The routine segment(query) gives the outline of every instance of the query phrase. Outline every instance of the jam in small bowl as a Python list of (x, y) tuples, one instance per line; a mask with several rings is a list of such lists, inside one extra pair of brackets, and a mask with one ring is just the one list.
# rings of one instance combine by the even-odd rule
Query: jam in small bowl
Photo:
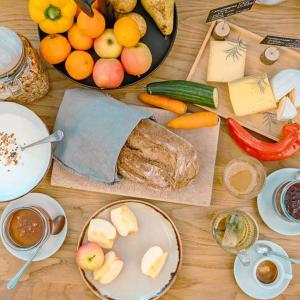
[(292, 222), (296, 222), (300, 223), (300, 180), (295, 180), (293, 181), (285, 182), (276, 189), (273, 196), (273, 204), (275, 209), (279, 216), (287, 221)]
[(39, 207), (35, 206), (29, 207), (20, 207), (13, 210), (6, 216), (3, 222), (1, 230), (2, 236), (5, 242), (12, 248), (16, 250), (29, 250), (34, 248), (50, 236), (52, 224), (51, 220), (47, 212), (43, 209)]

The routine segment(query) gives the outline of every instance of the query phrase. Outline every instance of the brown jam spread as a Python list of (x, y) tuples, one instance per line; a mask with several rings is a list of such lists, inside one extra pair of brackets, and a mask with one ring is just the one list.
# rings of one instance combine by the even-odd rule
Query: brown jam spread
[(42, 238), (44, 234), (45, 227), (44, 226), (44, 222), (42, 218), (38, 213), (33, 210), (24, 208), (16, 211), (11, 217), (9, 224), (9, 233), (12, 240), (16, 244), (21, 247), (29, 247), (33, 246), (39, 242)]

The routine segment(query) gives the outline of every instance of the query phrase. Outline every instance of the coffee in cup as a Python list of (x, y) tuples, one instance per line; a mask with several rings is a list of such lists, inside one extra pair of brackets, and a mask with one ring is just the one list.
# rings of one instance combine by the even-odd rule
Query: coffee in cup
[(292, 275), (286, 272), (283, 265), (279, 259), (272, 257), (263, 257), (258, 260), (254, 265), (253, 270), (253, 276), (255, 280), (258, 285), (264, 288), (273, 289), (277, 288), (283, 283), (284, 279), (292, 280)]

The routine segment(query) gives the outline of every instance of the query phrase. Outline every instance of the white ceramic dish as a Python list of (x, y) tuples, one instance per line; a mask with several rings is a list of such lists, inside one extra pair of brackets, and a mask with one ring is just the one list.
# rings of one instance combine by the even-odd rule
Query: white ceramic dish
[[(44, 194), (38, 193), (30, 193), (15, 201), (13, 201), (6, 206), (1, 216), (0, 223), (2, 223), (6, 215), (12, 210), (16, 208), (20, 208), (23, 206), (39, 206), (45, 210), (53, 220), (57, 215), (63, 215), (66, 217), (65, 213), (63, 209), (58, 202), (49, 196)], [(53, 255), (62, 245), (66, 237), (67, 233), (67, 218), (65, 225), (63, 229), (59, 234), (54, 236), (50, 236), (43, 246), (34, 260), (34, 261), (38, 261), (43, 260)], [(6, 243), (1, 234), (1, 239), (3, 244), (8, 251), (13, 255), (19, 259), (27, 261), (35, 249), (31, 250), (16, 250), (12, 248)]]
[[(87, 230), (90, 220), (94, 218), (102, 218), (110, 220), (109, 215), (111, 210), (125, 204), (132, 210), (138, 219), (139, 227), (139, 231), (126, 237), (118, 236), (112, 250), (114, 250), (124, 263), (123, 269), (119, 276), (112, 282), (106, 285), (102, 285), (93, 279), (92, 272), (79, 270), (85, 282), (94, 294), (98, 297), (102, 299), (108, 300), (112, 299), (117, 300), (149, 300), (157, 299), (165, 293), (175, 281), (177, 272), (181, 264), (182, 256), (182, 247), (179, 234), (174, 224), (168, 216), (155, 206), (149, 203), (136, 200), (124, 200), (112, 203), (102, 208), (93, 215), (85, 225), (79, 239), (78, 247), (83, 243), (87, 243)], [(142, 274), (140, 266), (142, 258), (148, 249), (155, 245), (160, 246), (163, 250), (168, 252), (168, 258), (160, 274), (154, 279)]]
[[(0, 162), (0, 202), (12, 200), (23, 196), (37, 186), (44, 176), (47, 171), (51, 158), (51, 144), (45, 144), (30, 148), (20, 153), (20, 158), (17, 165), (13, 166), (4, 166), (4, 164)], [(45, 125), (39, 117), (33, 112), (24, 106), (10, 102), (0, 102), (0, 132), (10, 133), (8, 134), (14, 133), (16, 138), (17, 144), (24, 145), (31, 143), (47, 136), (49, 133)]]
[[(283, 293), (290, 283), (290, 279), (285, 278), (282, 282), (279, 287), (272, 289), (265, 288), (257, 284), (257, 283), (253, 277), (253, 268), (258, 259), (260, 259), (262, 256), (256, 253), (254, 249), (254, 245), (249, 251), (250, 260), (251, 262), (249, 266), (243, 266), (238, 257), (236, 257), (234, 264), (234, 275), (237, 283), (241, 290), (246, 294), (251, 297), (255, 299), (270, 299), (274, 298)], [(276, 244), (270, 241), (260, 240), (256, 243), (263, 243), (269, 245), (276, 253), (287, 256), (287, 254), (283, 248)], [(290, 262), (284, 259), (280, 259), (286, 273), (292, 274), (292, 266)]]
[(274, 231), (281, 234), (286, 235), (300, 235), (300, 223), (294, 223), (286, 221), (277, 214), (273, 206), (272, 197), (275, 190), (278, 186), (284, 182), (295, 179), (297, 174), (300, 170), (295, 168), (284, 168), (274, 172), (267, 177), (265, 186), (258, 196), (257, 201), (258, 210), (261, 217), (267, 226)]

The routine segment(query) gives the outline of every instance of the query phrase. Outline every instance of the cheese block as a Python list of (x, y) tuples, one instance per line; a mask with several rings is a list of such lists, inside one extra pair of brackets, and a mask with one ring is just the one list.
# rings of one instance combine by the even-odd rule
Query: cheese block
[(296, 117), (297, 115), (297, 111), (295, 107), (291, 101), (289, 97), (285, 96), (280, 100), (278, 109), (277, 110), (277, 120), (282, 121), (288, 121)]
[(244, 116), (254, 114), (260, 112), (267, 111), (276, 108), (276, 102), (268, 79), (267, 74), (263, 73), (258, 75), (245, 77), (242, 79), (238, 80), (228, 83), (229, 92), (230, 98), (234, 112), (238, 116)]
[(246, 56), (246, 44), (241, 39), (237, 42), (225, 41), (210, 41), (210, 48), (208, 64), (207, 77), (207, 81), (216, 82), (229, 82), (244, 77), (245, 66)]
[(273, 76), (271, 80), (271, 84), (276, 101), (278, 102), (285, 96), (286, 96), (291, 93), (293, 98), (291, 99), (296, 107), (296, 108), (300, 107), (300, 70), (294, 69), (284, 69)]

